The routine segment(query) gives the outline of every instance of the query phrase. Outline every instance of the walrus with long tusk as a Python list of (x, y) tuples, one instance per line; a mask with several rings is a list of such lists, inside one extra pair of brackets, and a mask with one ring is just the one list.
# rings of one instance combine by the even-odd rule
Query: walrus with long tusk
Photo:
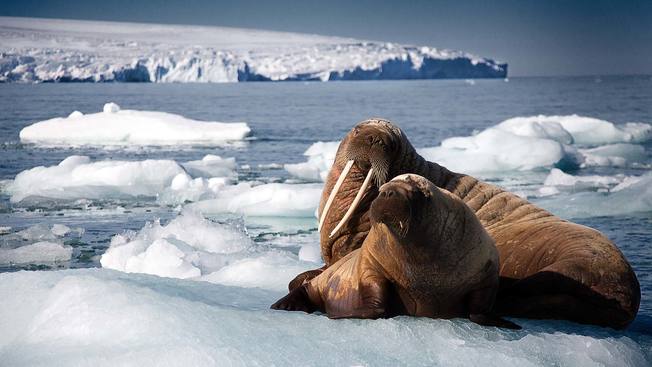
[(324, 268), (300, 274), (288, 286), (294, 289), (360, 246), (370, 230), (369, 206), (378, 193), (378, 187), (392, 178), (405, 173), (413, 173), (423, 176), (462, 199), (473, 211), (495, 242), (500, 256), (500, 290), (496, 302), (496, 311), (503, 315), (531, 318), (563, 319), (615, 328), (624, 328), (636, 317), (640, 301), (640, 286), (633, 270), (617, 247), (605, 236), (596, 230), (563, 220), (511, 193), (467, 175), (453, 172), (420, 156), (399, 128), (385, 120), (373, 119), (359, 123), (342, 140), (325, 186), (319, 208), (319, 223), (321, 251), (325, 264)]
[(352, 251), (320, 274), (291, 291), (288, 295), (272, 305), (272, 309), (312, 312), (318, 310), (333, 318), (375, 318), (408, 315), (437, 318), (467, 317), (478, 324), (518, 329), (516, 324), (492, 315), (492, 308), (498, 287), (498, 253), (493, 241), (468, 206), (455, 196), (434, 186), (431, 182), (420, 176), (407, 174), (396, 177), (382, 186), (370, 209), (370, 229), (361, 247)]

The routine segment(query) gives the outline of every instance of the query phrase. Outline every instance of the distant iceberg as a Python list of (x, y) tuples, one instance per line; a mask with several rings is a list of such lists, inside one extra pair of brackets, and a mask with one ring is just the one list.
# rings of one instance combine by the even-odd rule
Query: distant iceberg
[(507, 64), (457, 51), (354, 39), (281, 32), (219, 27), (186, 26), (48, 19), (0, 17), (0, 82), (204, 82), (364, 80), (474, 78), (506, 78)]
[(229, 123), (193, 120), (179, 115), (169, 113), (152, 111), (122, 110), (116, 103), (106, 103), (102, 112), (84, 115), (80, 111), (75, 111), (65, 118), (55, 118), (35, 123), (22, 129), (19, 134), (21, 142), (41, 145), (56, 146), (65, 146), (92, 145), (96, 146), (155, 145), (159, 146), (180, 145), (205, 145), (209, 146), (220, 145), (230, 141), (243, 140), (251, 131), (246, 123)]

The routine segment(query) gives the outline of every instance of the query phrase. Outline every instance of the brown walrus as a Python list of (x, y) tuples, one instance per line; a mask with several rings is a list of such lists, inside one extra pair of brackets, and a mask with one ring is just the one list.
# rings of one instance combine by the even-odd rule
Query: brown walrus
[(407, 315), (440, 318), (467, 317), (478, 324), (513, 328), (520, 328), (511, 322), (494, 316), (491, 312), (498, 286), (498, 253), (493, 241), (471, 210), (458, 197), (436, 187), (428, 180), (420, 176), (408, 174), (396, 177), (382, 186), (369, 211), (371, 228), (361, 248), (353, 250), (320, 274), (295, 289), (273, 305), (273, 309), (312, 312), (316, 310), (324, 312), (331, 318), (374, 318)]
[[(478, 180), (470, 176), (453, 172), (420, 156), (399, 128), (384, 120), (374, 119), (362, 122), (353, 128), (342, 141), (325, 185), (319, 209), (321, 251), (326, 267), (360, 246), (369, 232), (369, 205), (377, 195), (378, 187), (391, 178), (406, 173), (413, 173), (426, 177), (438, 187), (446, 189), (463, 200), (475, 213), (482, 224), (495, 241), (499, 252), (501, 284), (495, 307), (499, 314), (518, 317), (562, 319), (623, 329), (636, 317), (640, 301), (640, 288), (635, 273), (618, 248), (607, 238), (596, 230), (563, 220), (517, 196), (493, 185)], [(321, 269), (298, 275), (290, 284), (291, 290), (319, 273)], [(349, 165), (348, 174), (342, 174)]]

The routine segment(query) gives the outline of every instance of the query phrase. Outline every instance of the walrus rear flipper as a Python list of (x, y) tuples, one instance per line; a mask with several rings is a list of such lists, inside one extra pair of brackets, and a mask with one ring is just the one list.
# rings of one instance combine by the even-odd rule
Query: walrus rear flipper
[(502, 328), (518, 330), (522, 329), (522, 327), (510, 321), (491, 314), (470, 314), (469, 319), (473, 322), (485, 326), (493, 326)]
[(322, 268), (311, 270), (306, 271), (296, 276), (288, 285), (288, 289), (290, 292), (294, 290), (304, 284), (308, 282), (320, 274), (325, 270), (326, 266), (323, 266)]
[(298, 311), (302, 311), (308, 313), (312, 313), (317, 311), (317, 307), (312, 303), (309, 297), (305, 286), (301, 285), (290, 292), (290, 293), (273, 304), (270, 308), (275, 310)]

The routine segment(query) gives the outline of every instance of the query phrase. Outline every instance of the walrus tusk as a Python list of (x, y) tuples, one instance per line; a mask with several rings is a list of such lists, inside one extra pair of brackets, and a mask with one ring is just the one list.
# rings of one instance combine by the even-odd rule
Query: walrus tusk
[(373, 168), (370, 168), (368, 173), (365, 179), (354, 200), (342, 219), (338, 224), (332, 231), (328, 237), (331, 238), (344, 226), (349, 219), (351, 215), (356, 208), (362, 198), (371, 179), (373, 171)]
[(355, 160), (349, 160), (347, 162), (329, 196), (322, 212), (319, 219), (318, 231), (321, 232), (322, 227), (331, 205), (348, 173), (350, 170)]

